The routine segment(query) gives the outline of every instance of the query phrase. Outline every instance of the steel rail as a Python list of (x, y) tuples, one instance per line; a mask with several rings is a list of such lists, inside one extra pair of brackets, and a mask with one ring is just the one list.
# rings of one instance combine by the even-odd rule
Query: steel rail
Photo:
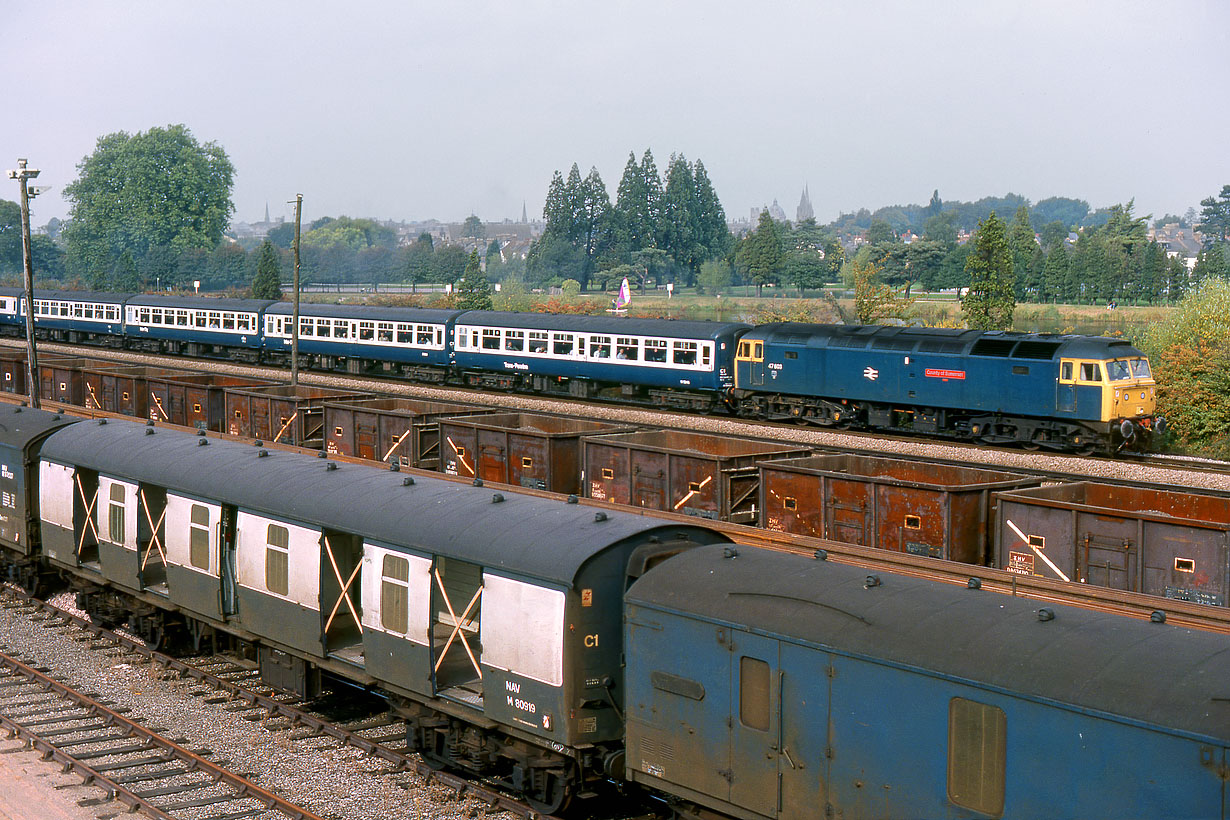
[[(266, 811), (276, 811), (295, 820), (322, 820), (318, 816), (268, 791), (126, 717), (84, 694), (7, 654), (0, 652), (0, 664), (41, 689), (76, 704), (90, 714), (98, 717), (106, 727), (114, 727), (124, 735), (140, 741), (142, 750), (160, 750), (187, 764), (190, 770), (205, 774), (211, 782), (200, 784), (201, 788), (221, 782), (236, 790), (227, 800), (253, 799), (264, 805)], [(175, 816), (122, 784), (98, 769), (75, 757), (16, 719), (0, 714), (0, 724), (11, 737), (19, 737), (30, 747), (40, 752), (44, 760), (53, 759), (62, 766), (65, 772), (72, 771), (83, 777), (85, 785), (93, 785), (102, 789), (110, 799), (119, 800), (131, 811), (140, 811), (153, 818), (175, 820)]]
[(284, 718), (290, 722), (290, 728), (303, 728), (361, 750), (394, 766), (395, 771), (414, 771), (428, 783), (437, 783), (455, 791), (458, 797), (471, 796), (491, 809), (500, 809), (538, 820), (559, 820), (534, 809), (524, 802), (455, 774), (435, 769), (414, 757), (397, 751), (273, 697), (259, 693), (161, 652), (151, 649), (136, 639), (104, 628), (85, 618), (59, 608), (22, 590), (10, 586), (3, 588), (3, 592), (91, 634), (137, 654), (172, 672), (180, 679), (190, 679), (227, 694), (232, 701), (241, 701), (253, 708), (264, 709), (267, 719)]

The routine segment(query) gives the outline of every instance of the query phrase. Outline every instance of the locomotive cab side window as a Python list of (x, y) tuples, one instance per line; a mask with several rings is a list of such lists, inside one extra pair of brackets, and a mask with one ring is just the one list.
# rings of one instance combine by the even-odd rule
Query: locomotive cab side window
[(1102, 379), (1099, 364), (1095, 362), (1082, 362), (1080, 368), (1080, 381), (1092, 383), (1101, 383)]

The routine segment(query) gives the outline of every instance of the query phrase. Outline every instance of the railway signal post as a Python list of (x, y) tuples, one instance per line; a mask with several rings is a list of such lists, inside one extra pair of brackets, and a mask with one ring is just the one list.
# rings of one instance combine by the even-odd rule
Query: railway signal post
[(40, 401), (37, 388), (38, 371), (37, 354), (35, 345), (32, 255), (30, 232), (29, 199), (46, 189), (27, 186), (27, 181), (38, 177), (40, 170), (28, 168), (26, 158), (19, 158), (17, 170), (7, 170), (8, 177), (18, 181), (20, 189), (21, 227), (26, 313), (27, 369), (26, 386), (32, 408), (40, 408)]

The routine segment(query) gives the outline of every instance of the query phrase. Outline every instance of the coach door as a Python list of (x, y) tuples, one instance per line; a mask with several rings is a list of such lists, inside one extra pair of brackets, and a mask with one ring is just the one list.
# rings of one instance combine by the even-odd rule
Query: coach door
[(781, 755), (781, 679), (779, 671), (779, 645), (777, 640), (735, 630), (732, 634), (731, 677), (731, 758), (729, 776), (731, 786), (730, 803), (766, 816), (776, 816), (779, 806), (778, 759)]

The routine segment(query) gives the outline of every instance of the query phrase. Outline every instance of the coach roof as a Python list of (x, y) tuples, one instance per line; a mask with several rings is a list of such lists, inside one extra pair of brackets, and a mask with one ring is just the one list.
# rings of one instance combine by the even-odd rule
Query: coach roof
[(569, 586), (584, 561), (628, 537), (659, 531), (664, 541), (678, 532), (699, 532), (700, 528), (609, 509), (599, 520), (594, 508), (521, 494), (501, 487), (497, 504), (494, 490), (423, 475), (413, 476), (413, 485), (406, 486), (407, 475), (365, 465), (341, 464), (293, 452), (271, 451), (265, 456), (254, 446), (121, 421), (89, 421), (73, 425), (48, 438), (42, 452), (44, 458), (295, 522), (344, 531), (395, 546), (402, 546)]

